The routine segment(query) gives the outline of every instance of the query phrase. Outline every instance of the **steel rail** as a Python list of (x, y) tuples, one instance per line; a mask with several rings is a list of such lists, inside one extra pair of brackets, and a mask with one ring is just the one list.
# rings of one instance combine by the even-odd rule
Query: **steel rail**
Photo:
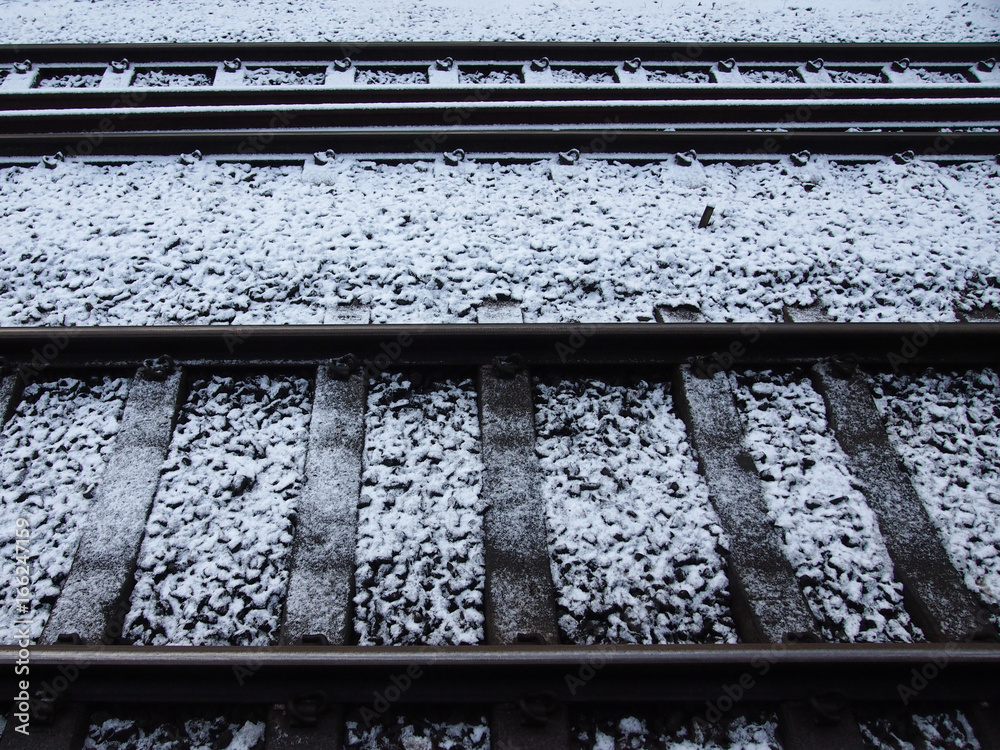
[(40, 111), (74, 109), (116, 109), (140, 110), (158, 107), (207, 107), (216, 108), (256, 106), (291, 107), (300, 105), (452, 102), (454, 107), (464, 107), (471, 102), (518, 103), (559, 102), (567, 100), (614, 102), (618, 107), (638, 102), (661, 100), (676, 102), (710, 101), (720, 104), (738, 105), (742, 101), (768, 100), (813, 107), (817, 100), (861, 99), (886, 105), (897, 100), (919, 100), (929, 106), (940, 100), (1000, 98), (1000, 83), (932, 86), (878, 85), (819, 85), (802, 83), (759, 86), (733, 86), (721, 84), (636, 86), (624, 84), (556, 86), (538, 86), (527, 84), (511, 86), (461, 85), (444, 87), (431, 85), (347, 87), (270, 87), (163, 89), (153, 88), (0, 90), (0, 109), (7, 111)]
[[(284, 702), (299, 694), (322, 691), (332, 703), (369, 703), (374, 695), (400, 683), (393, 702), (467, 704), (498, 703), (545, 692), (567, 703), (643, 703), (712, 701), (737, 689), (752, 702), (778, 702), (838, 692), (855, 701), (899, 703), (904, 696), (913, 701), (979, 701), (1000, 699), (1000, 646), (993, 644), (783, 644), (757, 645), (386, 647), (190, 647), (60, 646), (30, 648), (31, 681), (36, 690), (53, 692), (65, 700), (90, 702), (263, 703)], [(0, 696), (9, 701), (19, 690), (14, 667), (23, 656), (15, 646), (0, 648)]]
[(125, 58), (136, 63), (190, 62), (219, 61), (238, 57), (264, 62), (301, 61), (329, 61), (347, 57), (359, 61), (392, 61), (433, 60), (450, 57), (457, 61), (525, 61), (546, 56), (552, 59), (586, 62), (619, 62), (637, 57), (641, 59), (701, 63), (733, 58), (740, 62), (801, 63), (821, 57), (828, 62), (889, 62), (906, 57), (926, 63), (962, 63), (1000, 57), (1000, 44), (993, 42), (969, 43), (802, 43), (570, 42), (376, 42), (334, 41), (329, 42), (261, 43), (151, 43), (129, 44), (44, 44), (0, 45), (0, 63), (13, 63), (28, 59), (40, 63), (80, 63), (107, 64), (109, 60)]
[(594, 126), (616, 131), (633, 126), (656, 128), (706, 128), (736, 126), (747, 129), (774, 128), (813, 130), (832, 127), (936, 129), (978, 127), (1000, 128), (1000, 98), (981, 97), (966, 99), (809, 99), (800, 104), (808, 111), (800, 120), (795, 116), (799, 102), (749, 99), (676, 101), (662, 98), (648, 101), (601, 101), (490, 102), (455, 99), (434, 102), (305, 104), (286, 105), (278, 109), (267, 104), (238, 107), (206, 106), (95, 109), (0, 110), (0, 122), (7, 133), (60, 133), (102, 129), (102, 120), (124, 131), (244, 129), (249, 132), (278, 130), (291, 126), (297, 129), (338, 127), (342, 128), (431, 127), (443, 125), (499, 128), (521, 128)]
[(93, 129), (56, 133), (0, 133), (0, 159), (35, 160), (61, 152), (69, 157), (116, 156), (132, 159), (143, 156), (176, 155), (197, 150), (205, 154), (240, 160), (268, 158), (269, 154), (284, 162), (288, 157), (332, 149), (341, 153), (411, 157), (458, 150), (492, 160), (511, 158), (551, 158), (555, 153), (576, 150), (603, 158), (636, 159), (663, 158), (694, 148), (699, 154), (722, 154), (731, 162), (808, 151), (849, 159), (889, 156), (909, 150), (932, 159), (959, 160), (996, 158), (1000, 151), (1000, 132), (847, 132), (843, 129), (784, 131), (775, 129), (753, 132), (738, 128), (674, 130), (646, 128), (626, 129), (605, 123), (588, 128), (574, 127), (479, 129), (470, 127), (282, 128), (276, 112), (274, 122), (259, 130), (165, 130), (125, 133), (113, 119), (96, 118)]
[(314, 364), (351, 354), (384, 369), (414, 366), (479, 366), (489, 364), (498, 356), (518, 355), (526, 365), (662, 365), (695, 362), (710, 368), (720, 363), (759, 364), (791, 363), (838, 359), (877, 366), (922, 365), (987, 365), (1000, 360), (1000, 322), (928, 323), (684, 323), (354, 325), (69, 327), (0, 328), (0, 354), (11, 368), (39, 368), (130, 366), (164, 354), (181, 363), (231, 364), (260, 363)]

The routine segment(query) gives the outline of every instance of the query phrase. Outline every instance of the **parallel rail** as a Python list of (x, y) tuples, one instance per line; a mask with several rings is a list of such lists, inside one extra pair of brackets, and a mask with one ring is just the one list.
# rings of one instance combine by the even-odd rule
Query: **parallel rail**
[[(588, 154), (665, 154), (692, 149), (707, 153), (772, 155), (807, 150), (839, 155), (887, 155), (908, 151), (943, 158), (994, 156), (1000, 151), (1000, 93), (1000, 45), (897, 45), (447, 44), (330, 44), (284, 45), (125, 45), (0, 47), (0, 158), (40, 157), (60, 152), (75, 156), (153, 155), (195, 151), (243, 156), (330, 150), (374, 154), (418, 154), (454, 151), (526, 155), (575, 149)], [(202, 85), (183, 85), (161, 77), (162, 88), (139, 80), (145, 74), (194, 75)], [(249, 85), (247, 70), (278, 70), (277, 85)], [(41, 83), (61, 76), (80, 79), (67, 87), (45, 88)]]
[[(268, 715), (268, 747), (342, 747), (344, 722), (393, 685), (393, 702), (403, 705), (491, 706), (492, 741), (499, 747), (566, 749), (569, 707), (684, 706), (696, 713), (733, 696), (777, 711), (786, 748), (863, 747), (853, 707), (958, 706), (967, 711), (984, 748), (997, 748), (997, 718), (982, 701), (1000, 702), (1000, 647), (988, 607), (965, 588), (891, 448), (858, 366), (958, 368), (997, 364), (1000, 322), (946, 324), (700, 323), (525, 325), (521, 324), (0, 329), (2, 416), (11, 414), (23, 384), (59, 373), (137, 370), (117, 445), (70, 572), (38, 646), (29, 648), (33, 692), (24, 703), (35, 718), (34, 735), (51, 747), (75, 749), (94, 706), (202, 703), (279, 706)], [(643, 374), (669, 381), (730, 547), (728, 567), (739, 645), (559, 646), (544, 529), (544, 511), (537, 485), (529, 366), (565, 373)], [(307, 467), (279, 646), (269, 647), (135, 647), (119, 641), (132, 575), (187, 372), (242, 366), (315, 368), (315, 391)], [(488, 510), (484, 518), (486, 644), (472, 647), (357, 647), (350, 619), (358, 483), (329, 482), (331, 462), (361, 467), (366, 382), (381, 372), (417, 367), (476, 368)], [(877, 518), (911, 617), (931, 642), (913, 644), (818, 644), (815, 625), (768, 517), (727, 380), (712, 375), (730, 367), (812, 365), (814, 384), (827, 402), (828, 417)], [(0, 696), (16, 700), (20, 689), (14, 668), (25, 653), (14, 645), (0, 647)], [(8, 729), (0, 743), (5, 749), (26, 746)], [(109, 566), (105, 558), (110, 547), (129, 551)], [(103, 503), (116, 508), (113, 525), (101, 512)]]

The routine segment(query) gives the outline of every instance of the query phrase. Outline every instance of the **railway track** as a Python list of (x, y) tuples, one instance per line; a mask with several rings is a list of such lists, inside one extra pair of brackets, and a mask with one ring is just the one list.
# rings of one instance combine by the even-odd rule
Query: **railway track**
[(614, 156), (670, 154), (694, 149), (707, 153), (768, 155), (812, 151), (843, 155), (885, 155), (913, 151), (945, 159), (998, 153), (996, 104), (1000, 88), (996, 44), (918, 45), (422, 44), (381, 44), (24, 46), (0, 48), (0, 114), (6, 130), (0, 137), (0, 158), (39, 158), (57, 153), (86, 156), (191, 153), (249, 156), (328, 151), (406, 155), (444, 152), (495, 155), (579, 152)]
[[(707, 707), (746, 703), (776, 711), (784, 747), (864, 747), (855, 710), (949, 705), (966, 711), (982, 747), (998, 747), (997, 715), (983, 701), (1000, 701), (994, 607), (966, 588), (890, 442), (865, 372), (899, 368), (899, 342), (917, 342), (904, 367), (959, 371), (995, 365), (1000, 322), (948, 324), (712, 324), (403, 326), (0, 329), (0, 351), (5, 359), (1, 409), (6, 422), (16, 410), (25, 383), (57, 377), (134, 373), (120, 428), (73, 560), (39, 641), (29, 652), (34, 695), (30, 740), (11, 730), (17, 719), (11, 716), (1, 742), (7, 747), (79, 747), (91, 713), (103, 706), (207, 703), (268, 708), (268, 747), (340, 747), (346, 720), (363, 721), (373, 696), (389, 696), (393, 706), (490, 706), (491, 747), (570, 748), (569, 717), (579, 707), (662, 710), (679, 707), (702, 717)], [(714, 513), (729, 542), (725, 560), (729, 614), (740, 643), (579, 645), (561, 644), (535, 430), (539, 391), (532, 389), (535, 370), (555, 379), (635, 377), (666, 383), (698, 461)], [(277, 645), (252, 647), (135, 647), (121, 636), (152, 506), (187, 388), (210, 372), (288, 372), (291, 367), (312, 382), (307, 454)], [(366, 392), (389, 373), (414, 370), (459, 372), (475, 380), (483, 471), (484, 641), (471, 647), (359, 646), (352, 623), (364, 456)], [(805, 369), (825, 404), (827, 418), (878, 523), (904, 596), (905, 611), (926, 639), (915, 643), (826, 643), (764, 502), (761, 473), (754, 464), (728, 378), (719, 373), (732, 369)], [(4, 699), (16, 699), (19, 687), (13, 668), (24, 654), (16, 645), (0, 648)]]
[[(865, 747), (864, 715), (945, 709), (964, 713), (983, 748), (1000, 748), (997, 604), (952, 550), (940, 517), (927, 510), (927, 484), (967, 480), (920, 475), (898, 452), (884, 408), (887, 373), (930, 373), (969, 384), (996, 366), (1000, 327), (994, 308), (966, 310), (960, 323), (831, 323), (813, 310), (789, 309), (786, 323), (710, 324), (687, 308), (658, 308), (655, 324), (523, 324), (514, 305), (498, 302), (471, 325), (0, 328), (0, 416), (5, 425), (62, 408), (38, 384), (91, 382), (114, 383), (100, 398), (121, 408), (87, 412), (77, 432), (101, 432), (81, 473), (106, 468), (65, 516), (81, 529), (79, 545), (54, 570), (31, 644), (0, 646), (0, 680), (5, 698), (29, 705), (8, 716), (0, 747), (80, 748), (95, 712), (153, 705), (248, 707), (265, 721), (268, 748), (346, 746), (353, 727), (384, 718), (388, 709), (472, 708), (489, 715), (489, 744), (496, 750), (577, 748), (581, 711), (683, 716), (706, 727), (749, 706), (775, 716), (784, 748)], [(539, 159), (696, 160), (744, 163), (793, 156), (800, 167), (815, 153), (843, 160), (993, 161), (1000, 152), (998, 45), (383, 44), (55, 45), (0, 47), (0, 163), (57, 165), (64, 158), (105, 163), (162, 155), (322, 166), (342, 152), (386, 161)], [(812, 570), (773, 518), (783, 467), (768, 457), (766, 420), (747, 421), (754, 397), (762, 414), (776, 382), (815, 394), (812, 416), (793, 413), (787, 422), (824, 422), (818, 433), (852, 479), (829, 504), (862, 507), (885, 549), (888, 593), (874, 604), (826, 579), (850, 576), (853, 557), (834, 574)], [(235, 499), (266, 480), (296, 503), (238, 506), (236, 515), (262, 519), (256, 528), (220, 541), (246, 569), (208, 593), (144, 553), (202, 542), (165, 535), (167, 527), (217, 523), (199, 496)], [(660, 536), (658, 571), (640, 581), (582, 580), (572, 558), (587, 544), (608, 556), (625, 540), (572, 525), (588, 508), (617, 534), (634, 521), (640, 501), (674, 503), (642, 532), (650, 536), (687, 516), (705, 548), (676, 550)], [(393, 501), (409, 491), (457, 505), (422, 553), (441, 567), (405, 594), (388, 584), (415, 531)], [(632, 509), (570, 504), (556, 529), (550, 516), (553, 493), (589, 502), (635, 484)], [(301, 467), (287, 456), (262, 469), (229, 470), (247, 456), (268, 456), (267, 438), (298, 447)], [(450, 466), (446, 480), (415, 470), (400, 434), (423, 434), (424, 463)], [(197, 471), (215, 479), (182, 498), (188, 449), (208, 451)], [(219, 621), (207, 600), (228, 595), (247, 590), (239, 618)], [(850, 616), (832, 615), (815, 591), (841, 591)], [(642, 469), (616, 474), (610, 458), (627, 450)], [(170, 632), (162, 609), (186, 605), (183, 629)], [(597, 406), (561, 423), (560, 409), (589, 400)], [(831, 512), (817, 488), (804, 515)], [(236, 451), (211, 442), (220, 418)], [(856, 530), (829, 543), (861, 547)], [(18, 733), (18, 713), (30, 715), (31, 737)], [(266, 558), (286, 548), (280, 574)], [(667, 599), (630, 610), (629, 598)], [(15, 668), (30, 660), (28, 688)], [(262, 418), (253, 403), (279, 403)], [(200, 641), (230, 646), (157, 645)], [(380, 538), (400, 544), (380, 553)], [(588, 440), (608, 446), (591, 455)]]

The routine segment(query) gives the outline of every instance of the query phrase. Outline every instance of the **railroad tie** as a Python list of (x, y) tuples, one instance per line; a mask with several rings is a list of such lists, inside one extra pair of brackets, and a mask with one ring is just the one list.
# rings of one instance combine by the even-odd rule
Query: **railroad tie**
[(55, 644), (61, 636), (75, 634), (86, 644), (114, 644), (120, 639), (134, 581), (137, 560), (160, 474), (170, 443), (180, 396), (183, 372), (173, 368), (156, 372), (144, 367), (133, 379), (113, 452), (101, 480), (97, 496), (85, 523), (71, 569), (42, 634), (41, 644)]
[[(557, 619), (546, 532), (546, 515), (535, 448), (535, 431), (530, 372), (516, 357), (498, 357), (492, 365), (480, 367), (478, 380), (483, 468), (482, 495), (486, 505), (483, 523), (486, 576), (486, 644), (507, 646), (518, 644), (554, 645), (558, 643)], [(518, 704), (494, 704), (491, 719), (491, 740), (494, 747), (522, 750), (560, 750), (569, 746), (568, 719), (565, 706), (557, 706), (545, 695), (524, 695)], [(499, 322), (520, 322), (521, 312), (511, 304), (498, 303), (478, 312), (480, 321)]]
[[(677, 372), (678, 407), (696, 449), (712, 502), (730, 544), (728, 573), (733, 602), (733, 614), (742, 641), (772, 643), (815, 638), (815, 621), (799, 588), (791, 565), (783, 553), (777, 530), (767, 519), (767, 509), (756, 467), (745, 446), (742, 425), (725, 372), (708, 376), (684, 365)], [(809, 696), (814, 702), (786, 702), (779, 706), (780, 726), (786, 749), (863, 748), (863, 739), (850, 707), (838, 701), (833, 711), (822, 716), (818, 706), (822, 696)]]
[[(351, 644), (357, 522), (364, 443), (364, 419), (367, 385), (365, 376), (351, 357), (317, 367), (305, 471), (305, 483), (298, 504), (288, 587), (281, 630), (282, 645), (341, 646)], [(285, 750), (289, 748), (335, 750), (343, 746), (344, 713), (342, 705), (327, 705), (324, 696), (312, 696), (304, 699), (289, 695), (287, 702), (270, 710), (266, 731), (266, 750)]]
[(20, 395), (20, 384), (16, 375), (8, 375), (0, 378), (0, 427), (3, 426), (13, 413), (17, 405)]
[[(114, 644), (120, 639), (134, 580), (136, 563), (162, 465), (168, 450), (184, 375), (165, 361), (147, 363), (133, 378), (115, 446), (102, 477), (95, 501), (81, 531), (80, 540), (71, 568), (40, 639), (41, 644), (67, 643)], [(89, 724), (89, 708), (84, 704), (61, 705), (58, 701), (41, 709), (51, 715), (51, 722), (32, 721), (30, 738), (12, 731), (10, 721), (0, 744), (4, 748), (45, 748), (75, 750), (82, 745)]]

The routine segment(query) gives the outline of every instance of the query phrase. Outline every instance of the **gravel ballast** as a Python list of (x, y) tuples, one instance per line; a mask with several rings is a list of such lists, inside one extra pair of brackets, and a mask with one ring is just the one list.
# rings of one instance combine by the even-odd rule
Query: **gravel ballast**
[[(31, 619), (30, 638), (37, 642), (72, 563), (81, 527), (95, 497), (98, 484), (113, 448), (130, 383), (126, 378), (98, 377), (83, 379), (65, 377), (26, 384), (20, 402), (0, 433), (0, 526), (3, 530), (0, 561), (0, 575), (11, 584), (4, 589), (4, 605), (0, 614), (0, 643), (16, 643), (20, 627), (14, 625), (14, 619)], [(14, 584), (17, 553), (15, 532), (18, 518), (27, 520), (30, 579), (29, 612), (18, 613), (17, 588)]]
[(230, 377), (216, 375), (194, 380), (180, 415), (141, 548), (135, 586), (124, 630), (126, 638), (149, 645), (269, 645), (276, 642), (287, 578), (288, 556), (292, 539), (292, 515), (302, 480), (309, 414), (310, 382), (303, 377), (266, 375)]
[(537, 446), (550, 531), (551, 566), (556, 588), (560, 628), (567, 643), (607, 643), (735, 642), (736, 634), (728, 609), (728, 582), (725, 571), (726, 542), (693, 459), (682, 422), (673, 412), (672, 398), (665, 384), (637, 381), (620, 385), (594, 380), (539, 380), (536, 385)]
[(1000, 412), (997, 405), (1000, 381), (996, 370), (985, 369), (958, 373), (928, 372), (917, 374), (880, 374), (873, 379), (876, 405), (884, 417), (892, 444), (901, 457), (917, 492), (936, 526), (951, 560), (964, 577), (967, 586), (992, 608), (994, 621), (1000, 625), (1000, 517)]
[(804, 372), (782, 373), (763, 371), (735, 375), (735, 393), (747, 420), (747, 442), (760, 475), (771, 518), (783, 535), (785, 553), (792, 564), (808, 604), (820, 625), (825, 641), (909, 641), (922, 637), (903, 608), (901, 584), (893, 580), (893, 568), (875, 517), (848, 467), (848, 461), (827, 423), (825, 404)]
[(659, 41), (875, 41), (979, 41), (1000, 39), (1000, 9), (989, 1), (941, 0), (906, 0), (894, 3), (874, 3), (863, 0), (811, 0), (807, 3), (782, 0), (716, 0), (693, 3), (677, 0), (512, 0), (497, 5), (474, 0), (434, 0), (422, 4), (390, 0), (317, 0), (306, 5), (289, 4), (286, 0), (190, 0), (182, 4), (151, 4), (134, 0), (102, 0), (96, 3), (52, 0), (41, 5), (31, 0), (7, 0), (0, 8), (0, 43), (54, 42), (297, 41), (418, 40)]
[[(785, 163), (745, 166), (660, 163), (639, 166), (585, 160), (572, 168), (542, 161), (525, 164), (462, 163), (455, 168), (432, 162), (393, 165), (347, 159), (309, 168), (159, 161), (105, 167), (68, 161), (51, 170), (41, 167), (0, 169), (0, 314), (0, 325), (246, 324), (335, 322), (338, 307), (357, 304), (371, 311), (371, 322), (473, 322), (484, 299), (512, 298), (520, 305), (526, 322), (651, 321), (655, 305), (694, 304), (709, 321), (780, 321), (785, 305), (807, 306), (822, 301), (835, 321), (956, 320), (955, 308), (1000, 306), (1000, 281), (993, 255), (1000, 228), (1000, 168), (994, 161), (944, 167), (926, 162), (837, 165), (815, 156), (804, 168)], [(711, 225), (701, 230), (697, 225), (706, 205), (716, 207)]]
[(355, 628), (361, 645), (445, 645), (478, 644), (484, 640), (483, 595), (485, 572), (482, 542), (481, 465), (477, 400), (472, 380), (428, 380), (415, 374), (391, 374), (371, 381), (366, 420), (366, 439), (358, 529)]

